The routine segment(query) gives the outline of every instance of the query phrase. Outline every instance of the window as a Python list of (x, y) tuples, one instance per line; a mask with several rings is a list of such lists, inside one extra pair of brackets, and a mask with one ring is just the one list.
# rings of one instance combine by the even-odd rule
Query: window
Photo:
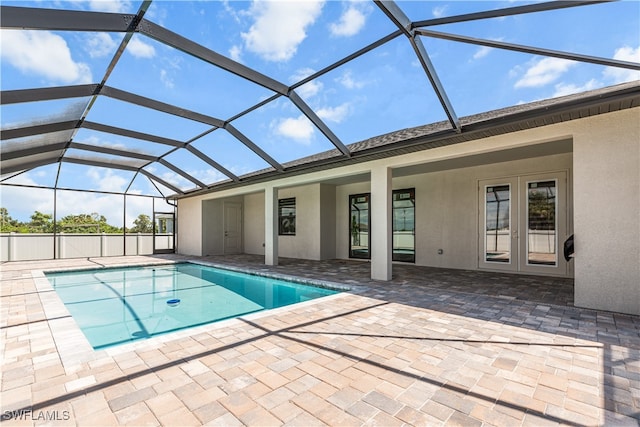
[(415, 189), (393, 190), (393, 204), (392, 208), (393, 214), (393, 253), (392, 258), (394, 261), (415, 262)]
[(296, 227), (296, 213), (295, 198), (290, 198), (286, 199), (280, 199), (278, 202), (278, 211), (279, 231), (279, 235), (295, 235)]

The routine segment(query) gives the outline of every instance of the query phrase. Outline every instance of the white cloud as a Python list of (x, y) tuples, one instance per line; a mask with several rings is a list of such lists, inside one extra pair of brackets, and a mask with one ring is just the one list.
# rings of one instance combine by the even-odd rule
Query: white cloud
[(366, 19), (365, 13), (356, 6), (357, 2), (350, 5), (348, 9), (344, 11), (337, 23), (332, 23), (329, 27), (330, 31), (333, 36), (352, 36), (358, 33), (364, 27)]
[[(119, 195), (111, 195), (86, 192), (61, 190), (57, 192), (57, 215), (58, 219), (70, 214), (89, 214), (96, 212), (106, 217), (109, 224), (117, 226), (121, 225), (123, 218), (123, 197)], [(30, 189), (26, 191), (20, 187), (3, 186), (0, 190), (0, 196), (12, 217), (24, 221), (29, 221), (30, 215), (37, 211), (53, 215), (53, 190)], [(152, 203), (149, 197), (132, 197), (138, 190), (130, 189), (127, 199), (126, 222), (128, 227), (133, 226), (133, 220), (141, 213), (152, 216)], [(110, 182), (110, 186), (107, 182), (101, 185), (102, 189), (113, 187), (121, 191), (128, 185), (129, 179), (124, 186), (122, 182), (124, 178), (117, 176), (112, 172), (103, 174), (94, 169), (86, 172), (91, 181), (102, 179)], [(42, 170), (36, 170), (24, 173), (12, 179), (11, 183), (36, 186), (43, 183), (34, 181), (33, 176), (42, 175)], [(148, 194), (158, 194), (154, 187), (148, 184), (149, 188), (141, 193)], [(139, 182), (144, 184), (149, 183), (145, 176)], [(156, 201), (156, 207), (162, 202)]]
[(342, 122), (344, 118), (348, 115), (350, 111), (350, 107), (349, 103), (344, 103), (336, 107), (326, 107), (318, 110), (317, 114), (320, 118), (324, 120), (333, 122), (338, 123)]
[(558, 97), (591, 90), (595, 89), (602, 86), (596, 79), (592, 79), (585, 83), (584, 85), (580, 86), (573, 84), (559, 83), (555, 85), (555, 91), (552, 97)]
[(480, 59), (488, 55), (492, 49), (491, 47), (486, 46), (482, 46), (474, 53), (473, 58), (475, 60)]
[[(477, 49), (472, 58), (476, 60), (486, 57), (494, 48), (487, 46), (482, 46)], [(505, 38), (502, 37), (498, 38), (492, 38), (491, 40), (497, 41), (501, 41)]]
[[(179, 188), (194, 188), (196, 185), (182, 176), (172, 171), (167, 171), (169, 172), (164, 172), (160, 175), (155, 175), (167, 182)], [(164, 194), (171, 194), (175, 192), (170, 189), (166, 189), (170, 192)]]
[(42, 76), (52, 81), (67, 84), (75, 84), (90, 83), (92, 79), (91, 70), (87, 64), (74, 61), (66, 41), (60, 36), (47, 31), (36, 31), (2, 30), (0, 39), (1, 57), (23, 72)]
[(93, 34), (87, 37), (85, 48), (89, 54), (91, 58), (97, 58), (107, 56), (114, 53), (117, 46), (117, 44), (108, 33), (99, 33)]
[(128, 12), (132, 10), (132, 5), (131, 1), (127, 0), (88, 0), (89, 9), (96, 11), (118, 13)]
[(247, 32), (241, 33), (246, 49), (269, 61), (287, 61), (295, 55), (297, 48), (307, 36), (306, 31), (307, 27), (313, 24), (320, 14), (323, 5), (323, 1), (309, 1), (279, 2), (271, 1), (263, 2), (254, 0), (249, 14), (256, 20)]
[(275, 132), (282, 136), (293, 139), (304, 144), (309, 144), (314, 133), (314, 126), (305, 115), (301, 115), (297, 118), (288, 118), (280, 120), (275, 126)]
[(111, 169), (88, 167), (86, 175), (91, 181), (93, 185), (90, 186), (100, 191), (111, 191), (115, 192), (124, 191), (131, 180), (127, 179), (117, 174)]
[(558, 79), (573, 66), (576, 66), (575, 62), (557, 58), (545, 58), (536, 62), (527, 69), (524, 76), (519, 79), (515, 84), (514, 88), (536, 87), (540, 87), (556, 81)]
[(174, 87), (174, 82), (172, 78), (170, 77), (165, 69), (160, 70), (160, 79), (164, 86), (169, 89), (173, 89)]
[[(307, 99), (316, 95), (322, 90), (323, 86), (322, 82), (315, 80), (313, 80), (297, 88), (296, 91), (303, 98)], [(298, 82), (311, 75), (316, 71), (310, 68), (298, 69), (295, 74), (289, 79), (294, 83)]]
[(356, 80), (353, 78), (353, 74), (351, 70), (346, 70), (340, 77), (335, 80), (348, 89), (359, 89), (363, 87), (367, 84), (365, 81), (360, 80)]
[(155, 50), (153, 46), (144, 42), (138, 37), (134, 36), (128, 43), (126, 51), (136, 57), (141, 58), (151, 58), (155, 56)]
[(242, 62), (241, 60), (242, 50), (240, 46), (234, 45), (229, 50), (229, 54), (231, 59), (237, 62)]
[[(73, 191), (57, 191), (57, 218), (59, 219), (67, 215), (90, 214), (95, 213), (105, 216), (108, 224), (115, 226), (121, 226), (123, 219), (123, 197), (119, 195), (111, 195), (92, 193)], [(131, 209), (129, 197), (127, 200), (127, 210)]]
[(447, 12), (448, 6), (446, 5), (443, 6), (435, 7), (432, 9), (432, 13), (435, 18), (439, 18), (446, 14), (446, 10)]
[[(114, 142), (110, 140), (106, 140), (99, 137), (95, 135), (89, 135), (76, 142), (86, 143), (85, 144), (101, 146), (124, 150), (135, 151), (137, 150), (132, 150), (123, 143), (121, 142)], [(105, 134), (105, 137), (109, 138), (112, 136)]]
[[(604, 77), (613, 84), (621, 83), (640, 79), (640, 71), (614, 67), (606, 67), (603, 73)], [(634, 49), (633, 47), (625, 46), (616, 50), (614, 54), (614, 59), (622, 61), (633, 62), (640, 63), (640, 46)]]

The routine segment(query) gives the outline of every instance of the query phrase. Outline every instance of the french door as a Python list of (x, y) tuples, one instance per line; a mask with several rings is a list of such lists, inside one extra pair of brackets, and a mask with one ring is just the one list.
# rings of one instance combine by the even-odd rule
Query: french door
[(561, 247), (567, 237), (567, 208), (566, 171), (534, 175), (529, 175), (479, 181), (479, 268), (510, 271), (519, 271), (563, 276), (567, 274), (567, 263), (561, 255)]

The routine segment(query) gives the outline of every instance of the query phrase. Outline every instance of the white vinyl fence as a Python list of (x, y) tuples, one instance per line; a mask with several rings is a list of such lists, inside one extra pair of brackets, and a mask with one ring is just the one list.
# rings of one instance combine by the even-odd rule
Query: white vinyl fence
[[(80, 258), (106, 256), (137, 255), (147, 255), (153, 253), (153, 233), (126, 234), (126, 243), (122, 234), (74, 234), (60, 233), (55, 236), (55, 258), (54, 254), (54, 234), (0, 233), (0, 261), (19, 261), (70, 258)], [(156, 249), (171, 249), (173, 244), (173, 234), (156, 234)]]

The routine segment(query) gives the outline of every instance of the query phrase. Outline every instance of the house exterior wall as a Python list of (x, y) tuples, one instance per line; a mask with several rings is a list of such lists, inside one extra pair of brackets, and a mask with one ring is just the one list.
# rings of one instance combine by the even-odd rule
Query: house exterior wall
[[(485, 179), (527, 175), (562, 170), (570, 171), (572, 163), (572, 153), (560, 154), (473, 167), (468, 167), (395, 178), (392, 182), (393, 190), (415, 188), (416, 206), (416, 265), (460, 269), (478, 269), (478, 216), (479, 212), (478, 189), (478, 181)], [(336, 190), (337, 220), (336, 230), (337, 258), (349, 258), (349, 195), (371, 192), (369, 182), (338, 186)], [(560, 244), (566, 236), (559, 236)], [(438, 254), (439, 249), (443, 250), (443, 254)], [(370, 216), (376, 215), (375, 210)], [(568, 202), (570, 207), (570, 196)]]
[(321, 242), (320, 228), (321, 224), (320, 219), (320, 183), (298, 187), (279, 189), (278, 194), (278, 199), (283, 199), (295, 197), (296, 201), (296, 234), (293, 236), (278, 236), (279, 255), (285, 257), (299, 258), (315, 260), (321, 260), (320, 240)]
[(224, 253), (223, 236), (223, 201), (219, 199), (207, 200), (202, 203), (202, 222), (203, 226), (202, 255), (219, 255)]
[(202, 240), (203, 242), (202, 199), (198, 198), (187, 198), (178, 201), (177, 228), (177, 243), (176, 252), (182, 254), (186, 255), (203, 256)]
[[(575, 305), (640, 315), (640, 128), (638, 124), (639, 108), (634, 108), (422, 151), (295, 176), (288, 176), (272, 181), (268, 185), (279, 188), (279, 198), (296, 197), (299, 208), (297, 229), (305, 231), (289, 241), (279, 238), (279, 255), (320, 260), (324, 252), (319, 242), (327, 241), (322, 229), (325, 224), (320, 187), (322, 183), (362, 176), (380, 168), (400, 169), (446, 162), (462, 164), (444, 170), (397, 177), (392, 180), (393, 189), (416, 187), (417, 238), (416, 242), (417, 264), (453, 268), (478, 268), (478, 180), (560, 170), (568, 170), (569, 211), (568, 232), (572, 227), (576, 237), (575, 283)], [(201, 244), (202, 222), (198, 207), (203, 200), (245, 194), (245, 199), (254, 197), (257, 207), (259, 195), (246, 196), (263, 192), (266, 184), (258, 183), (237, 188), (179, 200), (179, 253), (197, 254)], [(355, 184), (337, 185), (335, 191), (335, 257), (348, 258), (348, 195), (370, 192), (370, 183), (365, 179), (354, 179)], [(464, 160), (473, 156), (490, 156), (511, 150), (532, 148), (557, 141), (573, 141), (573, 153), (508, 161), (490, 160), (481, 165), (465, 167)], [(253, 214), (245, 212), (245, 218), (264, 222), (264, 202), (261, 210)], [(245, 246), (246, 250), (259, 250), (265, 238), (251, 237), (253, 243)], [(257, 227), (251, 234), (259, 234), (261, 230)], [(441, 247), (443, 255), (436, 254)]]
[(248, 194), (244, 196), (243, 225), (243, 229), (244, 249), (245, 253), (250, 254), (265, 255), (265, 249), (264, 245), (265, 239), (265, 198), (263, 192), (258, 193)]
[(335, 185), (325, 184), (320, 184), (320, 198), (319, 202), (320, 222), (319, 238), (320, 242), (320, 259), (324, 260), (336, 258), (336, 189)]
[(637, 108), (613, 114), (607, 114), (591, 118), (575, 129), (574, 139), (575, 243), (576, 248), (575, 267), (576, 271), (575, 302), (577, 306), (609, 310), (640, 315), (640, 115)]

